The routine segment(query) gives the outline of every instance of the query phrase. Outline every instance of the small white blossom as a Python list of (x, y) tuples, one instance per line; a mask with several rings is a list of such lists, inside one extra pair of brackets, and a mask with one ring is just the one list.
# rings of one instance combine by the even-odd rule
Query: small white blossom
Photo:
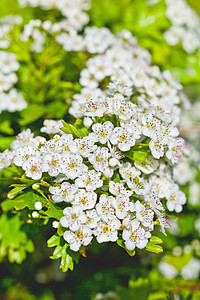
[(79, 230), (80, 226), (86, 222), (87, 220), (85, 213), (84, 213), (82, 208), (78, 205), (74, 205), (73, 207), (66, 207), (63, 211), (64, 216), (61, 218), (60, 222), (63, 227), (66, 227), (73, 231), (75, 231)]
[(73, 232), (69, 230), (64, 232), (63, 237), (70, 245), (70, 249), (76, 252), (80, 249), (81, 245), (87, 246), (91, 241), (93, 238), (92, 234), (92, 230), (87, 226), (80, 226), (80, 227), (77, 231)]
[(40, 157), (36, 156), (30, 156), (22, 165), (23, 170), (25, 170), (25, 172), (26, 176), (31, 178), (35, 180), (37, 180), (41, 178), (42, 176), (42, 162)]
[(121, 224), (119, 220), (115, 218), (114, 218), (108, 223), (102, 222), (100, 221), (95, 231), (94, 229), (94, 234), (96, 237), (98, 243), (107, 242), (112, 241), (110, 242), (114, 242), (117, 241), (118, 237), (118, 231), (116, 231), (120, 228)]
[(132, 220), (129, 224), (129, 225), (128, 229), (124, 229), (122, 233), (122, 237), (125, 241), (125, 247), (129, 250), (131, 251), (135, 249), (135, 247), (137, 247), (141, 249), (145, 247), (146, 246), (148, 242), (148, 238), (151, 236), (150, 232), (146, 231), (140, 226), (138, 221), (136, 220)]

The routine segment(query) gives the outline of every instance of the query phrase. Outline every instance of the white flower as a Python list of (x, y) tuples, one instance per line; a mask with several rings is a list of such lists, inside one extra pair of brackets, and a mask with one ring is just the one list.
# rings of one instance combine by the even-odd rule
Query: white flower
[(80, 74), (80, 82), (82, 86), (90, 88), (97, 88), (98, 86), (98, 82), (94, 75), (87, 69), (83, 69)]
[(3, 51), (0, 51), (0, 69), (3, 73), (7, 74), (13, 72), (13, 71), (17, 71), (19, 67), (19, 63), (17, 62), (15, 54)]
[(115, 128), (112, 135), (111, 134), (110, 140), (113, 145), (118, 145), (118, 148), (122, 151), (129, 151), (131, 147), (135, 145), (135, 139), (132, 133), (131, 127), (130, 129), (128, 125), (126, 128), (118, 127)]
[(83, 210), (91, 209), (94, 208), (95, 205), (97, 200), (97, 194), (94, 192), (87, 192), (87, 191), (83, 189), (79, 189), (77, 193), (75, 195), (75, 199), (74, 204), (80, 205), (81, 206)]
[(7, 91), (17, 82), (17, 76), (14, 74), (16, 73), (4, 74), (0, 72), (0, 92)]
[(159, 214), (159, 211), (164, 211), (164, 208), (159, 198), (159, 196), (155, 185), (147, 184), (145, 186), (145, 191), (144, 200), (149, 204), (151, 209), (157, 214)]
[(98, 221), (99, 223), (100, 218), (97, 213), (96, 210), (97, 209), (93, 209), (91, 210), (87, 210), (86, 212), (87, 222), (86, 220), (86, 225), (92, 229), (97, 227), (98, 225)]
[(42, 168), (43, 172), (49, 172), (47, 173), (51, 176), (57, 176), (59, 173), (63, 173), (63, 169), (62, 168), (63, 166), (61, 162), (62, 157), (61, 154), (57, 153), (53, 154), (48, 154), (44, 155), (42, 163)]
[(154, 213), (151, 209), (146, 208), (145, 206), (141, 204), (139, 200), (137, 202), (136, 200), (135, 207), (136, 215), (136, 219), (141, 222), (144, 227), (152, 227), (153, 223)]
[(112, 202), (114, 199), (114, 197), (110, 196), (107, 197), (105, 194), (102, 194), (99, 199), (99, 201), (96, 205), (96, 210), (98, 214), (103, 220), (108, 221), (106, 220), (112, 216), (113, 218), (114, 216), (114, 210), (112, 206)]
[(100, 179), (102, 174), (99, 172), (94, 171), (96, 170), (89, 170), (88, 172), (81, 175), (75, 180), (76, 185), (81, 188), (84, 188), (88, 191), (93, 191), (99, 188), (103, 185), (103, 181)]
[(180, 213), (182, 210), (182, 204), (183, 206), (186, 202), (186, 198), (185, 194), (181, 191), (179, 189), (178, 185), (175, 184), (171, 186), (171, 187), (167, 192), (166, 196), (167, 202), (166, 204), (169, 211), (174, 211), (174, 210), (178, 213)]
[(77, 231), (73, 232), (69, 230), (64, 232), (63, 237), (70, 245), (70, 249), (76, 252), (80, 249), (81, 245), (87, 246), (91, 241), (93, 239), (92, 234), (92, 230), (87, 226), (80, 226), (80, 227)]
[(123, 183), (122, 182), (118, 182), (116, 183), (113, 181), (109, 181), (109, 192), (114, 195), (117, 196), (123, 195), (127, 197), (131, 196), (132, 195), (132, 191), (128, 190), (125, 188)]
[(167, 263), (163, 261), (164, 262), (160, 262), (158, 266), (160, 273), (162, 274), (169, 279), (171, 279), (175, 278), (178, 274), (178, 273), (177, 269), (170, 264)]
[(75, 153), (77, 149), (76, 148), (74, 140), (72, 134), (66, 134), (64, 133), (60, 138), (60, 145), (63, 153), (66, 152), (70, 152)]
[(87, 63), (88, 69), (90, 73), (94, 75), (94, 76), (97, 81), (101, 81), (106, 77), (111, 75), (112, 71), (112, 67), (109, 61), (106, 56), (102, 57), (103, 56), (94, 56), (94, 57), (89, 59)]
[(89, 161), (93, 166), (96, 171), (99, 171), (104, 172), (104, 171), (108, 166), (108, 159), (110, 156), (109, 151), (108, 153), (108, 148), (104, 147), (98, 147), (93, 154), (90, 154), (88, 158)]
[(195, 280), (199, 277), (200, 269), (200, 260), (196, 258), (192, 257), (188, 263), (188, 264), (183, 267), (181, 271), (181, 275), (184, 279), (191, 280)]
[(86, 111), (84, 115), (90, 117), (103, 117), (104, 112), (105, 114), (106, 108), (101, 101), (97, 100), (91, 98), (91, 99), (86, 102)]
[(110, 136), (111, 135), (114, 128), (113, 124), (109, 121), (107, 121), (102, 124), (98, 123), (93, 125), (92, 128), (92, 129), (94, 133), (91, 134), (91, 137), (94, 138), (95, 141), (99, 141), (100, 143), (104, 144), (109, 140)]
[(75, 231), (79, 230), (80, 226), (86, 222), (87, 220), (85, 213), (84, 214), (83, 210), (80, 205), (75, 205), (72, 207), (66, 207), (63, 211), (64, 216), (61, 218), (60, 222), (63, 227), (66, 227), (73, 231)]
[(22, 166), (23, 162), (24, 162), (29, 159), (30, 156), (40, 156), (39, 150), (38, 152), (36, 148), (34, 145), (27, 143), (24, 145), (23, 145), (15, 150), (14, 152), (14, 156), (13, 163), (18, 166)]
[(179, 161), (177, 165), (173, 168), (173, 176), (174, 180), (180, 184), (181, 185), (183, 185), (190, 181), (194, 179), (194, 176), (193, 171), (190, 167), (189, 163), (186, 161)]
[(87, 167), (82, 162), (83, 160), (81, 156), (80, 155), (66, 152), (62, 157), (62, 166), (63, 172), (68, 178), (73, 179), (74, 179), (82, 173), (87, 171)]
[(76, 152), (84, 157), (88, 157), (90, 154), (90, 153), (94, 151), (97, 147), (98, 146), (94, 145), (94, 142), (91, 136), (87, 136), (80, 139), (75, 139), (74, 143), (76, 148)]
[(6, 111), (7, 110), (10, 112), (20, 111), (26, 108), (27, 106), (27, 104), (25, 100), (24, 99), (22, 94), (18, 92), (17, 91), (16, 89), (12, 89), (7, 95), (6, 93), (6, 97), (5, 101), (7, 101), (6, 107)]
[(155, 138), (155, 132), (159, 132), (160, 130), (160, 121), (154, 117), (151, 113), (145, 113), (141, 115), (141, 122), (143, 126), (142, 127), (142, 133), (146, 136), (153, 138)]
[(25, 173), (27, 177), (31, 177), (32, 179), (37, 180), (41, 178), (42, 176), (42, 162), (40, 157), (36, 156), (30, 156), (22, 165), (23, 170), (25, 170)]
[(138, 221), (136, 220), (132, 220), (129, 224), (129, 225), (128, 229), (124, 229), (122, 233), (122, 237), (125, 241), (125, 247), (129, 250), (131, 251), (135, 249), (135, 247), (137, 247), (141, 249), (145, 247), (146, 246), (148, 242), (148, 238), (151, 236), (150, 232), (147, 232), (140, 226)]
[(133, 190), (136, 194), (141, 195), (143, 195), (145, 192), (145, 184), (143, 179), (139, 177), (133, 177), (128, 180), (127, 179), (127, 184), (129, 188)]
[(164, 147), (166, 143), (165, 140), (164, 140), (160, 137), (157, 139), (152, 139), (149, 143), (149, 147), (154, 158), (159, 159), (159, 158), (164, 156), (164, 152), (165, 148)]
[(4, 168), (6, 168), (11, 165), (13, 158), (13, 153), (10, 151), (6, 149), (3, 153), (0, 153), (0, 171)]
[(133, 212), (134, 210), (134, 203), (132, 203), (128, 197), (124, 195), (120, 195), (118, 196), (112, 200), (112, 204), (115, 209), (115, 213), (118, 219), (123, 219), (127, 216), (128, 212)]
[(170, 160), (171, 160), (173, 164), (178, 162), (179, 159), (182, 155), (183, 148), (184, 144), (184, 140), (182, 138), (179, 138), (175, 139), (171, 139), (169, 143), (168, 142), (168, 146), (169, 150), (166, 153), (166, 157)]
[(120, 228), (121, 224), (120, 221), (116, 218), (112, 218), (109, 223), (101, 222), (101, 220), (98, 224), (98, 226), (95, 231), (94, 229), (94, 234), (96, 237), (98, 243), (106, 242), (110, 242), (109, 241), (113, 242), (117, 241), (118, 237), (118, 231), (116, 231)]
[(142, 173), (130, 164), (132, 163), (127, 162), (123, 164), (122, 165), (119, 169), (119, 172), (123, 179), (127, 180), (125, 181), (130, 181), (129, 177), (130, 178), (138, 177), (138, 176)]
[(120, 120), (125, 121), (129, 120), (136, 112), (136, 105), (135, 105), (131, 102), (130, 101), (126, 101), (124, 97), (121, 94), (117, 93), (119, 94), (115, 94), (113, 98), (113, 104), (114, 113), (119, 116)]
[(43, 126), (40, 131), (43, 132), (44, 132), (48, 134), (54, 134), (63, 132), (60, 129), (63, 127), (62, 120), (57, 121), (55, 120), (45, 120), (43, 124), (44, 124), (44, 128)]
[(14, 140), (11, 144), (11, 148), (14, 150), (26, 143), (30, 141), (33, 137), (34, 136), (30, 129), (26, 129), (28, 130), (24, 130), (16, 136), (16, 140)]
[(65, 201), (66, 202), (73, 202), (75, 193), (76, 193), (78, 189), (76, 185), (75, 184), (71, 184), (68, 182), (63, 182), (60, 187), (58, 186), (53, 186), (49, 188), (50, 193), (53, 194), (52, 198), (56, 203), (59, 202)]

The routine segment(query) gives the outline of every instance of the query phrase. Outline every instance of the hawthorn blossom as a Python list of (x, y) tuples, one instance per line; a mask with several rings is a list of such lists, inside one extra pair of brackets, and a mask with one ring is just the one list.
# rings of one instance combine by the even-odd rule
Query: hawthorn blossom
[(141, 249), (145, 247), (146, 246), (148, 242), (148, 237), (149, 239), (151, 235), (150, 232), (146, 231), (142, 228), (137, 220), (133, 220), (129, 223), (129, 227), (128, 229), (124, 229), (122, 233), (122, 237), (125, 241), (125, 246), (128, 250), (133, 251), (135, 248), (136, 247)]
[(113, 145), (118, 145), (118, 148), (122, 151), (129, 151), (131, 147), (135, 145), (135, 139), (132, 133), (132, 132), (131, 128), (127, 126), (126, 128), (118, 127), (115, 128), (112, 135), (111, 134), (110, 140)]
[(94, 208), (95, 205), (97, 200), (97, 194), (94, 192), (87, 192), (87, 191), (83, 189), (79, 189), (75, 195), (75, 199), (74, 204), (80, 205), (81, 206), (83, 210), (91, 209)]
[(118, 231), (116, 231), (120, 228), (121, 224), (120, 221), (116, 218), (112, 218), (109, 223), (104, 222), (100, 221), (98, 224), (98, 227), (94, 230), (94, 234), (96, 237), (98, 243), (107, 242), (112, 241), (110, 242), (114, 242), (117, 241), (118, 237)]
[(64, 232), (63, 237), (70, 245), (70, 249), (76, 252), (80, 249), (81, 245), (87, 246), (91, 241), (93, 238), (92, 234), (92, 230), (87, 226), (80, 226), (80, 227), (77, 231), (73, 232), (69, 230)]
[(73, 202), (75, 195), (78, 189), (76, 185), (75, 184), (71, 184), (68, 182), (63, 182), (60, 187), (58, 186), (51, 186), (49, 189), (50, 193), (53, 194), (52, 198), (56, 203), (59, 202), (65, 201), (66, 202)]
[(82, 223), (83, 225), (87, 220), (85, 213), (84, 214), (83, 210), (80, 205), (73, 205), (73, 207), (66, 207), (63, 211), (64, 216), (61, 218), (60, 222), (63, 227), (67, 227), (68, 228), (72, 231), (78, 231)]
[(37, 180), (41, 178), (42, 176), (42, 161), (40, 157), (38, 156), (30, 156), (27, 160), (23, 162), (22, 167), (25, 172), (26, 176), (31, 178), (35, 180)]

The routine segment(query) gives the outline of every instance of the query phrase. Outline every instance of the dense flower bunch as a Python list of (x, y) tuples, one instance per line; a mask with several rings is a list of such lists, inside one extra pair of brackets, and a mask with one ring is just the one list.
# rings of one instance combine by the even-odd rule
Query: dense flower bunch
[(22, 18), (20, 16), (14, 15), (9, 15), (0, 19), (0, 48), (2, 49), (6, 49), (10, 46), (10, 42), (8, 36), (9, 32), (12, 30), (14, 25), (16, 24), (20, 24), (22, 22)]
[(81, 30), (81, 29), (84, 25), (88, 23), (89, 19), (88, 15), (83, 11), (85, 11), (89, 9), (90, 5), (90, 0), (58, 0), (60, 1), (52, 0), (18, 0), (19, 4), (23, 7), (27, 5), (34, 7), (40, 6), (42, 8), (48, 10), (52, 9), (56, 9), (60, 11), (62, 15), (66, 18), (65, 22), (70, 26), (77, 30)]
[[(72, 134), (66, 134), (61, 132), (62, 122), (50, 120), (45, 122), (42, 132), (56, 135), (48, 141), (41, 137), (34, 138), (30, 130), (23, 131), (11, 145), (12, 151), (6, 150), (1, 156), (1, 167), (7, 167), (12, 163), (23, 168), (27, 177), (37, 180), (41, 179), (44, 172), (54, 179), (55, 184), (49, 188), (53, 200), (57, 203), (65, 201), (67, 206), (63, 212), (64, 216), (60, 220), (61, 225), (67, 229), (64, 233), (64, 239), (69, 243), (72, 250), (78, 251), (82, 245), (87, 246), (95, 236), (98, 242), (117, 241), (120, 235), (125, 243), (125, 247), (129, 250), (134, 250), (135, 247), (144, 248), (147, 244), (153, 230), (155, 221), (160, 225), (163, 233), (167, 223), (161, 198), (165, 198), (167, 207), (171, 211), (180, 212), (186, 200), (185, 196), (179, 189), (170, 176), (170, 165), (168, 159), (173, 163), (177, 162), (182, 152), (183, 140), (178, 137), (178, 130), (166, 118), (164, 113), (157, 116), (156, 109), (152, 110), (152, 106), (141, 96), (135, 100), (133, 87), (112, 83), (103, 96), (87, 99), (83, 102), (85, 107), (84, 116), (92, 121), (88, 127), (88, 134), (81, 138), (73, 138)], [(138, 152), (142, 157), (137, 159)]]
[[(21, 93), (17, 92), (14, 86), (17, 82), (17, 76), (15, 72), (19, 69), (19, 62), (18, 64), (15, 54), (4, 51), (0, 51), (0, 113), (5, 110), (10, 112), (23, 110), (27, 105)], [(4, 49), (9, 48), (10, 42), (7, 36), (12, 29), (15, 24), (20, 24), (22, 20), (20, 16), (13, 16), (11, 15), (0, 19), (0, 48)]]
[(16, 56), (12, 53), (11, 53), (4, 51), (0, 51), (0, 113), (5, 110), (11, 112), (23, 110), (27, 105), (26, 101), (24, 100), (23, 95), (16, 90), (13, 86), (16, 84), (17, 80), (17, 76), (15, 73), (18, 69), (19, 68), (19, 64), (17, 61)]
[(171, 0), (166, 0), (167, 7), (166, 14), (170, 21), (171, 21), (172, 25), (169, 29), (165, 34), (165, 38), (170, 45), (177, 45), (180, 41), (183, 47), (186, 52), (190, 53), (194, 53), (200, 46), (200, 22), (199, 17), (195, 11), (189, 6), (185, 0), (179, 0), (175, 1)]

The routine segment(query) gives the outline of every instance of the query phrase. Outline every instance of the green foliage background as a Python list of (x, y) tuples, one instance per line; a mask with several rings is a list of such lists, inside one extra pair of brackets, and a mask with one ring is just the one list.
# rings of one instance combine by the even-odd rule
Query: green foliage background
[[(46, 241), (55, 233), (50, 221), (44, 227), (45, 219), (39, 219), (30, 224), (26, 222), (29, 218), (30, 210), (34, 209), (30, 199), (40, 197), (34, 190), (29, 198), (29, 207), (16, 214), (12, 212), (12, 205), (8, 200), (2, 207), (4, 211), (0, 217), (0, 249), (1, 269), (0, 298), (8, 300), (45, 300), (98, 299), (96, 294), (100, 292), (106, 294), (103, 299), (112, 299), (107, 292), (115, 290), (120, 300), (139, 299), (160, 300), (174, 299), (174, 293), (178, 293), (182, 299), (200, 299), (200, 284), (179, 278), (175, 280), (168, 280), (157, 271), (157, 264), (163, 254), (155, 254), (144, 251), (131, 258), (123, 249), (112, 243), (99, 245), (94, 245), (89, 249), (87, 258), (81, 257), (78, 265), (73, 272), (62, 273), (56, 260), (52, 260), (48, 258), (53, 252), (52, 248), (47, 248)], [(84, 68), (87, 58), (87, 54), (78, 52), (69, 55), (56, 43), (52, 37), (48, 36), (43, 52), (38, 54), (30, 51), (30, 42), (22, 43), (18, 37), (22, 26), (32, 19), (50, 20), (54, 22), (60, 18), (59, 11), (46, 11), (29, 7), (19, 8), (16, 0), (0, 0), (0, 18), (10, 14), (20, 14), (23, 18), (23, 24), (15, 27), (11, 34), (11, 45), (8, 50), (16, 54), (21, 66), (17, 73), (18, 79), (17, 88), (23, 91), (24, 97), (28, 103), (28, 107), (20, 113), (13, 113), (3, 112), (0, 116), (0, 150), (2, 151), (8, 147), (16, 134), (26, 128), (30, 128), (37, 134), (45, 118), (62, 119), (68, 122), (74, 121), (67, 113), (73, 94), (79, 92), (81, 87), (78, 82), (80, 70)], [(163, 0), (152, 6), (147, 6), (145, 0), (92, 0), (92, 5), (89, 13), (91, 21), (89, 25), (109, 27), (114, 33), (127, 28), (137, 37), (139, 45), (151, 51), (153, 63), (158, 65), (163, 69), (170, 69), (180, 81), (193, 102), (200, 93), (200, 53), (189, 55), (182, 49), (180, 45), (172, 47), (167, 44), (162, 34), (170, 25), (169, 21), (165, 16), (165, 4)], [(194, 220), (200, 207), (187, 207), (178, 221), (181, 230), (179, 237), (170, 236), (162, 238), (164, 242), (164, 252), (170, 251), (175, 245), (184, 245), (199, 236), (194, 233)], [(12, 182), (8, 179), (19, 172), (13, 169), (2, 172), (1, 185), (2, 200), (6, 199), (7, 187)], [(200, 2), (195, 0), (189, 0), (190, 5), (200, 14)], [(186, 263), (189, 257), (185, 254), (176, 264)], [(25, 204), (20, 204), (19, 196), (16, 201), (19, 206)], [(198, 173), (196, 180), (200, 183), (200, 177)], [(187, 187), (185, 187), (186, 195), (188, 192)]]

